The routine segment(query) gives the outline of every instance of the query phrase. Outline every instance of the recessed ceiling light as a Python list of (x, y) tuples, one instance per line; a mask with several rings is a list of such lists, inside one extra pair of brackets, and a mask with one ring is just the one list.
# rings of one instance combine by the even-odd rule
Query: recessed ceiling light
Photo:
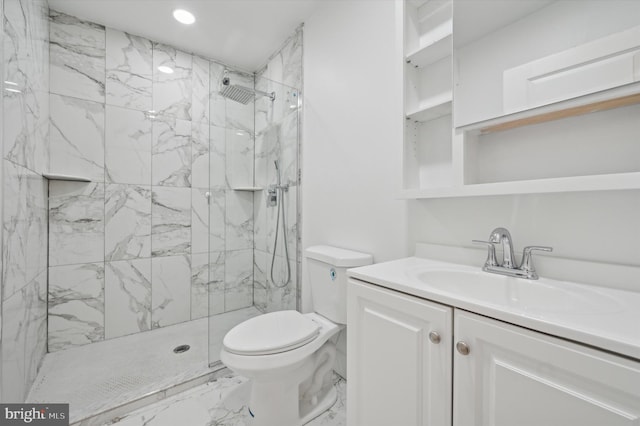
[(161, 72), (167, 74), (171, 74), (175, 71), (173, 69), (167, 66), (161, 65), (163, 66), (158, 66), (157, 70), (158, 69)]
[(173, 11), (173, 15), (175, 19), (179, 22), (183, 24), (189, 25), (194, 23), (195, 21), (195, 16), (190, 12), (183, 9), (177, 9)]

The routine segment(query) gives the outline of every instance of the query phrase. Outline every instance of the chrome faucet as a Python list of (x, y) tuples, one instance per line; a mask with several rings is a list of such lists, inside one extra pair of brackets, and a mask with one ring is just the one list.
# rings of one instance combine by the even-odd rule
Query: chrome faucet
[[(483, 271), (493, 273), (514, 277), (534, 280), (539, 279), (533, 263), (532, 251), (536, 250), (550, 252), (554, 249), (550, 247), (540, 246), (528, 246), (524, 248), (523, 253), (522, 260), (519, 266), (516, 266), (512, 239), (509, 231), (505, 228), (499, 227), (492, 231), (488, 241), (476, 240), (471, 241), (476, 244), (483, 244), (487, 246), (488, 250), (487, 258), (483, 267)], [(502, 243), (503, 249), (503, 259), (501, 263), (496, 260), (495, 245)]]

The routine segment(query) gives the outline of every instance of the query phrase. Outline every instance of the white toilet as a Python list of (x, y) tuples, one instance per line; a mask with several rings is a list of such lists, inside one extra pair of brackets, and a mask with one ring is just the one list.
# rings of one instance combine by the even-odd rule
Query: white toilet
[(329, 341), (346, 323), (346, 269), (373, 263), (371, 255), (328, 246), (314, 246), (306, 249), (305, 254), (313, 304), (315, 313), (303, 314), (296, 311), (282, 311), (264, 314), (241, 323), (228, 332), (224, 338), (221, 360), (231, 370), (250, 379), (252, 388), (249, 406), (254, 426), (300, 426), (310, 421), (332, 406), (338, 396), (331, 378), (336, 351), (334, 343)]

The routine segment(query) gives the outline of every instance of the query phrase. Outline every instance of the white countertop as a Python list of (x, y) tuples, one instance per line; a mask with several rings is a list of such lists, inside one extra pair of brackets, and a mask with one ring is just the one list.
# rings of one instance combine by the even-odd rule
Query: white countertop
[[(507, 303), (501, 298), (497, 298), (477, 292), (473, 294), (463, 294), (459, 289), (433, 286), (418, 278), (419, 272), (434, 269), (457, 270), (475, 274), (486, 274), (481, 268), (415, 257), (403, 259), (350, 269), (347, 274), (353, 278), (375, 284), (415, 296), (473, 312), (551, 335), (582, 343), (640, 360), (640, 293), (563, 281), (543, 279), (539, 281), (523, 280), (522, 285), (538, 285), (551, 288), (555, 287), (562, 292), (576, 295), (575, 309), (570, 305), (557, 310), (549, 307), (554, 304), (552, 291), (547, 299), (534, 299), (525, 306)], [(520, 280), (504, 277), (509, 280)]]

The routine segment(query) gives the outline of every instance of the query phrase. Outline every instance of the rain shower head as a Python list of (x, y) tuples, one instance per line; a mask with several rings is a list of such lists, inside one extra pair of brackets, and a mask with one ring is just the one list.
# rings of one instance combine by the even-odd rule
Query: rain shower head
[(222, 84), (219, 93), (224, 97), (246, 105), (258, 95), (264, 96), (270, 98), (273, 102), (275, 99), (275, 92), (269, 93), (239, 85), (231, 84), (229, 77), (223, 77)]

